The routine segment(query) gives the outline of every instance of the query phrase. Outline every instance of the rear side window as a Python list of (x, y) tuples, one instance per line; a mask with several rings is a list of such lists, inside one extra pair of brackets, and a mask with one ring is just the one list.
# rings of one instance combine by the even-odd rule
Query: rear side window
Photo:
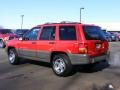
[(40, 36), (40, 40), (55, 40), (55, 28), (56, 30), (55, 26), (50, 27), (52, 26), (48, 27), (43, 27), (43, 29)]
[(96, 26), (83, 26), (83, 30), (86, 40), (106, 40), (105, 37), (104, 33), (103, 32), (100, 27)]
[(60, 26), (59, 31), (59, 36), (60, 40), (76, 40), (76, 33), (75, 26)]

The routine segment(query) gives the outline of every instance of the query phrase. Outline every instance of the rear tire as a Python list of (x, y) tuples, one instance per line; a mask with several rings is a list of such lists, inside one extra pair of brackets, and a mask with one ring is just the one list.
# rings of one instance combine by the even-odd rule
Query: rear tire
[(0, 48), (5, 48), (5, 44), (3, 40), (0, 40)]
[(15, 49), (11, 48), (13, 49), (9, 49), (8, 54), (8, 59), (10, 64), (14, 65), (18, 65), (19, 63), (19, 58)]
[(64, 54), (58, 54), (54, 56), (52, 62), (52, 68), (54, 73), (58, 76), (68, 76), (70, 73), (72, 69), (72, 65), (70, 61), (69, 57)]

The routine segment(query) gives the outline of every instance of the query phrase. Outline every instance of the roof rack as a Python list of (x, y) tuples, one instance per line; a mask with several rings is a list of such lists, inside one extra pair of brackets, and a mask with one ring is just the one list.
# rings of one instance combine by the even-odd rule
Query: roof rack
[(44, 24), (55, 24), (52, 22), (47, 22)]
[[(79, 24), (81, 22), (77, 22), (65, 21), (61, 21), (60, 23), (63, 24), (71, 23), (74, 24), (78, 23)], [(47, 22), (44, 24), (58, 24), (58, 23), (52, 22)]]
[(79, 23), (81, 22), (77, 22), (67, 21), (62, 21), (59, 23)]

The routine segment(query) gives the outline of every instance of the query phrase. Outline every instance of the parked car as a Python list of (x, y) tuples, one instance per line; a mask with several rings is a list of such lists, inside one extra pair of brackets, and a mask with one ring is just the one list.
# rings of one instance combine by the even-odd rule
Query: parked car
[(114, 41), (118, 41), (118, 40), (117, 36), (113, 33), (103, 30), (103, 32), (107, 41), (109, 42)]
[(111, 41), (118, 41), (118, 37), (113, 33), (112, 32), (108, 32), (111, 38)]
[(57, 75), (60, 76), (65, 76), (70, 74), (73, 65), (86, 64), (91, 64), (102, 61), (102, 60), (106, 60), (108, 49), (108, 43), (105, 38), (104, 35), (99, 26), (82, 24), (80, 23), (67, 23), (63, 22), (65, 23), (52, 23), (40, 25), (37, 26), (32, 28), (31, 30), (26, 33), (18, 40), (12, 40), (8, 41), (6, 48), (6, 49), (8, 56), (9, 63), (15, 65), (20, 63), (20, 58), (24, 58), (29, 59), (41, 61), (45, 62), (49, 62), (51, 64), (53, 72)]
[(117, 36), (118, 40), (119, 42), (120, 40), (120, 33), (116, 32), (113, 33)]
[(103, 30), (104, 35), (107, 41), (110, 42), (112, 41), (110, 34), (105, 30)]
[(28, 29), (16, 29), (15, 33), (18, 38), (21, 37), (22, 37), (22, 35), (28, 31), (30, 30)]
[(6, 41), (9, 40), (13, 39), (15, 36), (15, 35), (12, 31), (11, 29), (0, 29), (0, 48), (4, 48), (6, 45)]

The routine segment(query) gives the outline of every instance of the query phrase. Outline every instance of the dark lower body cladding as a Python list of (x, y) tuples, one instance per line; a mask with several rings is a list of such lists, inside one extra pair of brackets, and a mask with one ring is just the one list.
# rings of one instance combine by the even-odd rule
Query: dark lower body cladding
[(72, 64), (74, 65), (79, 64), (90, 64), (102, 61), (102, 60), (106, 60), (109, 55), (110, 54), (105, 54), (100, 56), (94, 57), (90, 57), (86, 54), (69, 54), (70, 59)]

